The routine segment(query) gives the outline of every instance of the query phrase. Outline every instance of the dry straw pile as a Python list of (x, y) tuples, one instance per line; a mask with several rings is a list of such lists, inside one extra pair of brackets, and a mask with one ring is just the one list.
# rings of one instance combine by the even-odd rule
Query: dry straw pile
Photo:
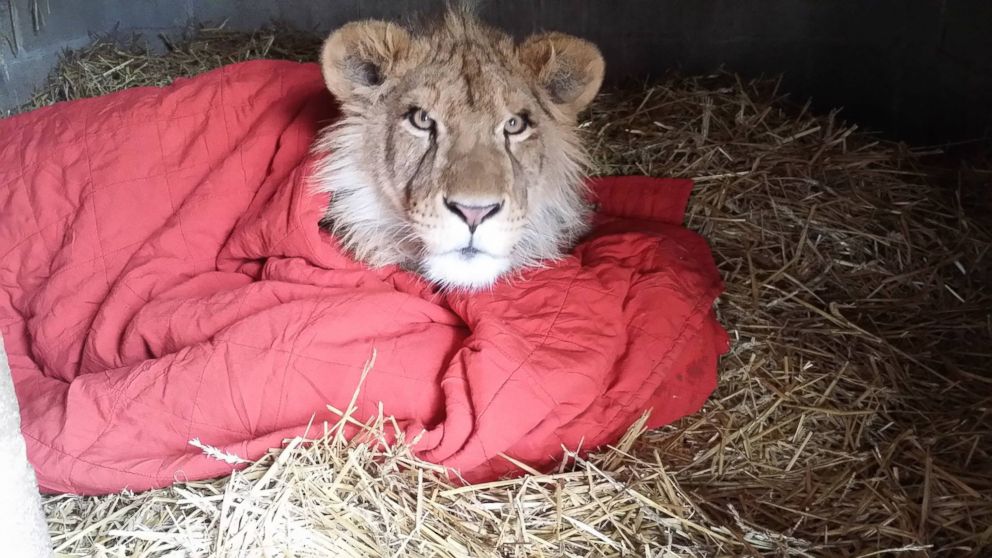
[[(863, 556), (988, 556), (992, 549), (992, 399), (991, 234), (966, 215), (953, 191), (933, 186), (918, 166), (928, 153), (877, 140), (836, 118), (789, 106), (773, 80), (743, 81), (729, 74), (694, 78), (673, 78), (641, 88), (604, 92), (585, 122), (599, 173), (693, 177), (698, 183), (687, 224), (709, 238), (728, 287), (717, 307), (734, 340), (732, 353), (723, 360), (719, 388), (703, 411), (668, 428), (644, 433), (637, 424), (617, 446), (583, 459), (572, 454), (559, 473), (458, 489), (401, 445), (382, 451), (372, 442), (392, 423), (384, 416), (366, 425), (366, 439), (346, 443), (332, 426), (314, 425), (315, 442), (296, 441), (230, 478), (184, 484), (154, 492), (97, 498), (49, 497), (45, 502), (56, 546), (65, 556)], [(174, 77), (253, 57), (312, 58), (317, 42), (280, 30), (248, 34), (204, 29), (178, 43), (164, 56), (152, 56), (135, 43), (125, 48), (102, 43), (67, 57), (33, 106), (140, 85), (168, 83)]]

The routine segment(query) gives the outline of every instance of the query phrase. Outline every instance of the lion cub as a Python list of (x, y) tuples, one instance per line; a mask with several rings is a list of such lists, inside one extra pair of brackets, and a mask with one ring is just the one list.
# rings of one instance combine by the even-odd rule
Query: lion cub
[(587, 106), (600, 89), (605, 67), (600, 51), (588, 41), (560, 33), (537, 34), (517, 45), (507, 34), (486, 26), (464, 12), (450, 11), (437, 25), (423, 30), (413, 30), (379, 20), (350, 23), (333, 32), (322, 47), (321, 66), (327, 86), (342, 104), (343, 118), (323, 134), (315, 147), (324, 158), (316, 176), (319, 189), (334, 193), (321, 225), (329, 227), (355, 256), (373, 266), (398, 264), (416, 271), (443, 288), (484, 289), (509, 271), (561, 256), (587, 229), (589, 210), (585, 202), (582, 172), (586, 159), (575, 128), (577, 114)]

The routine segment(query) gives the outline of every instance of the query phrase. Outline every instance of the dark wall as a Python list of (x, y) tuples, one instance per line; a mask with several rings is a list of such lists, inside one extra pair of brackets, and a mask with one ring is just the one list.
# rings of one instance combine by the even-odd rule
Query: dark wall
[[(526, 21), (531, 29), (544, 25), (579, 34), (599, 42), (608, 60), (610, 77), (662, 75), (671, 68), (693, 73), (708, 72), (719, 66), (749, 76), (784, 73), (784, 88), (802, 101), (810, 97), (821, 111), (842, 106), (847, 117), (921, 144), (971, 139), (992, 133), (992, 0), (622, 0), (585, 2), (546, 0), (538, 2), (491, 1), (484, 12), (496, 22), (512, 28)], [(508, 8), (523, 4), (529, 7), (524, 10)]]
[(34, 90), (44, 79), (57, 61), (60, 51), (67, 48), (78, 48), (90, 42), (90, 33), (106, 33), (118, 25), (123, 29), (138, 29), (148, 31), (179, 29), (192, 18), (191, 2), (160, 0), (0, 0), (0, 111), (12, 108), (26, 101)]
[[(520, 36), (539, 29), (556, 29), (581, 35), (598, 42), (607, 58), (610, 80), (663, 75), (669, 69), (706, 73), (720, 66), (750, 76), (785, 73), (784, 87), (800, 101), (810, 96), (820, 110), (843, 106), (846, 117), (920, 144), (962, 140), (988, 135), (992, 126), (992, 1), (986, 0), (485, 0), (477, 3), (484, 18)], [(358, 16), (396, 18), (436, 6), (439, 2), (423, 0), (71, 0), (0, 0), (0, 108), (21, 103), (54, 63), (59, 48), (84, 44), (89, 32), (106, 32), (119, 23), (121, 30), (170, 31), (192, 21), (226, 22), (234, 28), (255, 28), (277, 19), (322, 32)], [(16, 52), (3, 39), (16, 36)], [(12, 25), (9, 6), (17, 9)]]

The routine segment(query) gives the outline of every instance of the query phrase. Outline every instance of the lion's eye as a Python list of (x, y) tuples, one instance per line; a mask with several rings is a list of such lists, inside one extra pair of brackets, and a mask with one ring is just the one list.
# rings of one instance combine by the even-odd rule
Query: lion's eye
[(516, 115), (509, 118), (504, 125), (504, 132), (508, 135), (516, 135), (525, 131), (529, 125), (528, 119), (523, 115)]
[(414, 108), (409, 112), (408, 119), (413, 126), (418, 129), (428, 131), (434, 129), (435, 122), (424, 109)]

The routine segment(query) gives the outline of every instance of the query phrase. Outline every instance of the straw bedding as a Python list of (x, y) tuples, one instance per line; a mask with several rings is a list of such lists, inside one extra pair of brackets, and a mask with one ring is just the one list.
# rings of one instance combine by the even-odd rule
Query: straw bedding
[[(573, 454), (560, 473), (460, 488), (448, 484), (431, 465), (417, 461), (402, 443), (383, 451), (371, 443), (392, 424), (387, 416), (365, 425), (366, 437), (346, 443), (333, 425), (312, 425), (312, 442), (296, 440), (232, 477), (148, 492), (95, 498), (52, 496), (44, 500), (55, 545), (65, 556), (965, 556), (992, 553), (992, 435), (989, 360), (992, 355), (992, 237), (961, 205), (956, 191), (936, 185), (920, 168), (931, 153), (876, 139), (832, 114), (821, 116), (789, 103), (774, 80), (745, 81), (731, 74), (671, 78), (643, 86), (605, 91), (583, 122), (599, 173), (691, 177), (697, 182), (687, 224), (708, 237), (728, 287), (717, 308), (733, 339), (733, 350), (721, 363), (720, 386), (703, 411), (668, 428), (646, 432), (637, 424), (617, 446), (584, 458)], [(283, 28), (249, 34), (205, 28), (171, 44), (166, 55), (150, 55), (137, 40), (121, 46), (105, 41), (68, 56), (29, 107), (141, 85), (158, 85), (226, 63), (257, 57), (311, 59), (318, 41)], [(342, 409), (342, 423), (354, 420)]]

